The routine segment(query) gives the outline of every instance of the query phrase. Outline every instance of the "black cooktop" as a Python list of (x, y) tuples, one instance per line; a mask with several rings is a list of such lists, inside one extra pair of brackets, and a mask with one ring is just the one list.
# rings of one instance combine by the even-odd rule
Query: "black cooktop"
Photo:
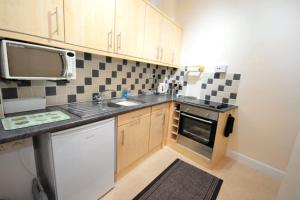
[(215, 102), (207, 100), (199, 99), (198, 99), (195, 97), (186, 96), (182, 96), (178, 98), (182, 100), (183, 100), (183, 101), (199, 105), (205, 107), (207, 107), (217, 109), (222, 109), (227, 108), (232, 106), (232, 105), (224, 103)]

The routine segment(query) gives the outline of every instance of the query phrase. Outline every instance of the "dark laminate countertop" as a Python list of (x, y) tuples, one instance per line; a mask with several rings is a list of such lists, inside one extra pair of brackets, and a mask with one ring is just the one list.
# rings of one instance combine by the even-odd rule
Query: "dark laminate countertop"
[(230, 106), (224, 109), (220, 109), (208, 108), (197, 104), (197, 100), (189, 100), (181, 98), (174, 98), (168, 95), (139, 95), (141, 96), (132, 97), (130, 98), (142, 101), (145, 103), (136, 106), (132, 106), (128, 107), (123, 106), (112, 111), (91, 116), (82, 118), (79, 117), (70, 113), (58, 106), (54, 106), (48, 107), (44, 110), (40, 110), (21, 113), (13, 114), (16, 115), (21, 115), (52, 111), (58, 110), (63, 112), (70, 116), (70, 119), (62, 121), (56, 122), (40, 125), (12, 130), (7, 131), (3, 129), (2, 123), (0, 123), (0, 144), (16, 140), (35, 136), (40, 134), (59, 131), (95, 122), (113, 117), (125, 113), (143, 108), (148, 107), (155, 105), (172, 101), (172, 100), (177, 102), (191, 105), (205, 108), (211, 110), (219, 112), (225, 112), (232, 109), (237, 108), (237, 106)]

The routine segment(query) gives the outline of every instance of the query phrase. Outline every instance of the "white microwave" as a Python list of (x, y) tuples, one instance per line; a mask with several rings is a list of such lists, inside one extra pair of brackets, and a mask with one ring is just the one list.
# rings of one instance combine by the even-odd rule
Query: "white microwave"
[(6, 79), (29, 80), (67, 80), (76, 79), (76, 56), (74, 51), (67, 50), (32, 44), (7, 40), (2, 40), (1, 43), (1, 77)]

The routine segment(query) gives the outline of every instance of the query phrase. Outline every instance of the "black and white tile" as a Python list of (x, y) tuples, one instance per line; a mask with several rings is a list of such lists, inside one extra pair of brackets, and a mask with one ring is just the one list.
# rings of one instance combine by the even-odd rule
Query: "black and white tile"
[[(193, 90), (193, 96), (199, 97), (200, 99), (213, 101), (234, 104), (235, 106), (237, 97), (239, 85), (240, 84), (241, 74), (235, 73), (228, 73), (224, 74), (216, 73), (210, 73), (204, 72), (198, 77), (196, 77), (199, 86), (197, 90)], [(157, 79), (158, 83), (164, 82), (165, 83), (169, 83), (175, 80), (180, 86), (179, 89), (178, 94), (184, 95), (188, 95), (187, 90), (188, 84), (191, 84), (191, 80), (195, 81), (195, 78), (189, 79), (187, 71), (187, 67), (182, 67), (179, 69), (159, 67), (158, 71), (156, 79)]]
[(154, 89), (156, 86), (157, 69), (162, 68), (155, 65), (133, 61), (114, 58), (86, 53), (78, 52), (76, 54), (76, 61), (77, 75), (76, 80), (71, 80), (70, 82), (62, 81), (0, 81), (0, 83), (3, 99), (12, 99), (28, 97), (46, 97), (47, 101), (47, 105), (59, 105), (74, 102), (91, 101), (94, 95), (95, 95), (106, 90), (111, 90), (104, 93), (107, 98), (116, 97), (120, 97), (122, 89), (130, 89), (133, 95), (141, 94), (144, 90)]
[[(12, 99), (28, 97), (46, 97), (47, 101), (47, 105), (59, 105), (74, 102), (90, 101), (94, 96), (103, 91), (108, 90), (105, 94), (107, 98), (116, 97), (120, 97), (122, 89), (130, 89), (133, 95), (141, 94), (144, 91), (156, 88), (159, 83), (163, 82), (169, 84), (174, 81), (179, 85), (177, 94), (186, 95), (186, 91), (188, 86), (189, 80), (187, 76), (187, 68), (183, 67), (179, 69), (126, 60), (80, 52), (76, 52), (76, 61), (77, 75), (76, 79), (69, 82), (63, 81), (45, 81), (41, 80), (23, 81), (14, 81), (0, 80), (0, 85), (3, 99)], [(239, 84), (241, 78), (241, 74), (228, 74), (224, 77), (213, 73), (202, 73), (200, 78), (201, 82), (198, 93), (200, 93), (200, 98), (218, 102), (222, 102), (236, 104), (237, 93)]]

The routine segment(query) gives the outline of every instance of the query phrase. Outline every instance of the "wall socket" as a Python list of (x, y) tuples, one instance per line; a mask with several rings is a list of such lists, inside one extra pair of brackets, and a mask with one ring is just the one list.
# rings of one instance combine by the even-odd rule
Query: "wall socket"
[(226, 73), (228, 68), (228, 65), (217, 65), (215, 68), (215, 72), (218, 73)]

